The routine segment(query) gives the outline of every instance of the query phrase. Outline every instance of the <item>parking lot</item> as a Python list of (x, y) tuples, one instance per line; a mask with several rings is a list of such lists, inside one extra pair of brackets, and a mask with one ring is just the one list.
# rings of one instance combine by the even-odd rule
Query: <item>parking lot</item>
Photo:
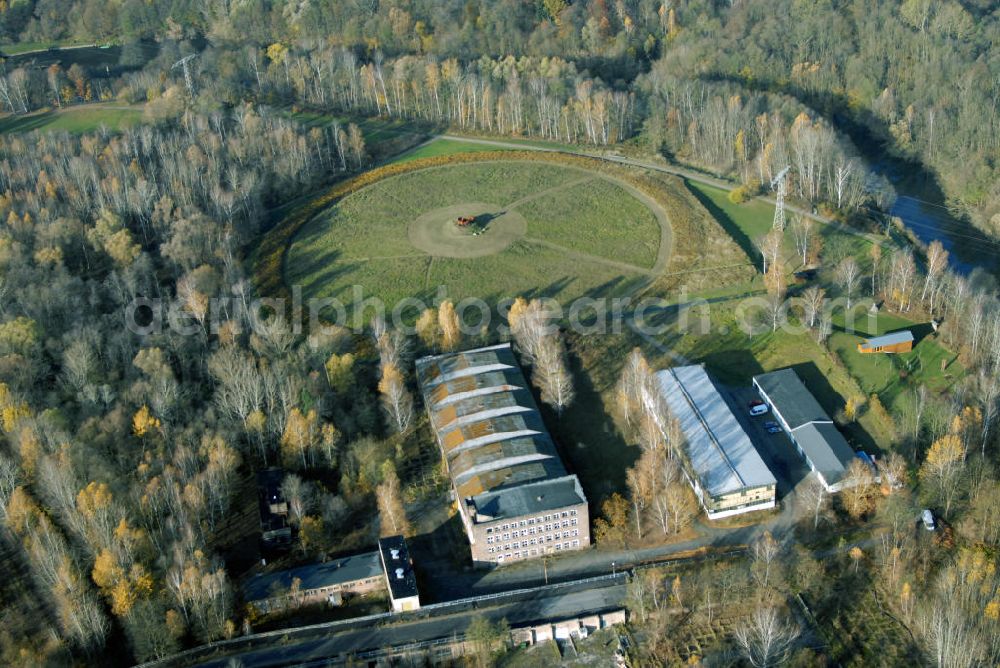
[(748, 435), (777, 481), (777, 497), (779, 501), (784, 500), (810, 472), (809, 468), (784, 432), (770, 434), (766, 429), (764, 424), (775, 419), (770, 412), (757, 416), (750, 416), (749, 411), (749, 403), (760, 398), (757, 392), (751, 387), (719, 387), (720, 391), (739, 422)]

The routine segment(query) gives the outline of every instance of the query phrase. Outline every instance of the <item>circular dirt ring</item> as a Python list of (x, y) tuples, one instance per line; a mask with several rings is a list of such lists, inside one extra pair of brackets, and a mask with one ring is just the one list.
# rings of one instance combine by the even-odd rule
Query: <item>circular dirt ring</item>
[[(407, 233), (410, 243), (417, 248), (433, 256), (455, 258), (473, 258), (500, 253), (527, 233), (527, 221), (518, 213), (500, 206), (478, 202), (472, 202), (436, 209), (422, 214), (408, 225)], [(456, 221), (461, 216), (473, 216), (477, 219), (471, 226), (464, 228), (458, 226)]]

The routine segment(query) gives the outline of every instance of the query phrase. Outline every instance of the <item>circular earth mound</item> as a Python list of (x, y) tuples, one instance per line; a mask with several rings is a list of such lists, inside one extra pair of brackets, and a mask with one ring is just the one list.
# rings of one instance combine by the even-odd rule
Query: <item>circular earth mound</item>
[[(491, 204), (473, 202), (438, 208), (420, 215), (408, 225), (407, 232), (410, 244), (432, 256), (455, 258), (471, 258), (487, 256), (503, 251), (515, 241), (525, 236), (527, 229), (527, 222), (524, 217), (515, 211)], [(475, 217), (474, 222), (466, 227), (459, 226), (456, 221), (460, 216)]]
[[(550, 297), (566, 302), (581, 296), (597, 297), (630, 294), (647, 285), (665, 270), (671, 247), (669, 223), (663, 207), (628, 181), (627, 174), (544, 161), (500, 158), (462, 164), (423, 166), (376, 181), (334, 202), (307, 221), (290, 239), (282, 263), (282, 277), (286, 288), (298, 287), (305, 298), (334, 298), (350, 308), (373, 296), (390, 307), (405, 300), (445, 294), (455, 301), (476, 296), (491, 302), (526, 294)], [(470, 227), (457, 226), (458, 217), (477, 217)]]

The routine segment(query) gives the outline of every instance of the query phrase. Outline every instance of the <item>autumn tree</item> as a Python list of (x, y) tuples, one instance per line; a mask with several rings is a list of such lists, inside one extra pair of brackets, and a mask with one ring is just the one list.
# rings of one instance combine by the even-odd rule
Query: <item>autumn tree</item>
[(761, 588), (766, 591), (773, 585), (772, 578), (776, 570), (778, 560), (781, 554), (781, 546), (769, 531), (764, 531), (762, 535), (752, 542), (750, 546), (751, 572)]
[(734, 637), (744, 658), (755, 668), (762, 668), (779, 665), (787, 660), (800, 634), (798, 627), (772, 606), (765, 607), (757, 606), (750, 615), (739, 624), (734, 632)]
[(423, 311), (416, 322), (415, 329), (418, 337), (423, 345), (428, 349), (432, 350), (437, 349), (440, 345), (442, 334), (438, 316), (438, 312), (433, 309), (429, 308)]
[(327, 381), (331, 388), (338, 393), (342, 395), (346, 395), (354, 384), (355, 380), (354, 374), (355, 356), (351, 353), (347, 353), (339, 355), (335, 353), (329, 357), (324, 365)]
[(624, 547), (626, 540), (626, 529), (628, 521), (629, 507), (628, 501), (616, 492), (602, 502), (602, 516), (594, 521), (594, 531), (595, 537), (599, 543), (613, 543)]
[(476, 668), (488, 668), (493, 665), (493, 659), (494, 653), (505, 648), (510, 636), (510, 630), (505, 618), (495, 623), (489, 621), (488, 617), (476, 614), (465, 632), (466, 639), (472, 644)]
[(944, 504), (944, 515), (949, 516), (952, 504), (960, 491), (959, 483), (964, 471), (963, 448), (961, 439), (957, 434), (948, 433), (935, 440), (928, 451), (924, 463), (920, 466), (919, 474), (921, 481), (928, 485), (933, 497)]
[(657, 491), (662, 453), (657, 451), (647, 449), (643, 451), (635, 465), (626, 471), (626, 480), (629, 490), (629, 498), (632, 504), (632, 512), (635, 524), (637, 538), (642, 539), (642, 521), (643, 513)]
[(840, 495), (840, 499), (847, 513), (854, 519), (861, 519), (875, 510), (875, 506), (878, 496), (878, 489), (875, 483), (874, 473), (868, 463), (857, 458), (853, 458), (850, 463), (844, 476), (843, 489)]
[(539, 346), (532, 368), (532, 381), (540, 391), (542, 401), (555, 409), (560, 416), (564, 409), (573, 402), (575, 395), (572, 376), (569, 370), (564, 347), (561, 340), (556, 334), (543, 339)]
[(286, 467), (300, 469), (311, 467), (315, 461), (315, 452), (319, 443), (320, 431), (319, 418), (314, 408), (304, 413), (297, 407), (293, 407), (287, 417), (284, 430), (280, 440), (282, 458)]
[(381, 396), (383, 408), (394, 431), (401, 434), (406, 433), (411, 427), (414, 417), (414, 408), (412, 395), (407, 388), (402, 374), (396, 366), (387, 365), (382, 367), (382, 375), (378, 387)]
[(792, 221), (791, 228), (797, 252), (800, 257), (802, 265), (808, 265), (808, 255), (812, 244), (813, 236), (813, 229), (815, 224), (811, 217), (803, 215), (796, 215)]
[(411, 531), (403, 503), (401, 485), (394, 466), (391, 462), (387, 461), (382, 466), (382, 473), (383, 479), (376, 489), (376, 498), (381, 520), (380, 531), (382, 536), (403, 535), (409, 535)]
[(852, 303), (852, 298), (857, 287), (861, 275), (859, 267), (856, 260), (852, 256), (847, 256), (836, 266), (835, 273), (835, 280), (840, 287), (846, 299), (846, 308), (850, 311)]
[(313, 488), (295, 473), (286, 474), (280, 486), (282, 496), (287, 504), (289, 521), (294, 526), (299, 526), (304, 518), (309, 514), (313, 504)]
[(804, 320), (810, 329), (815, 328), (819, 314), (822, 312), (825, 301), (825, 290), (818, 286), (811, 286), (802, 292), (802, 298), (803, 312)]
[(814, 531), (818, 528), (820, 522), (828, 513), (830, 502), (830, 495), (817, 473), (811, 473), (798, 489), (796, 494), (807, 513), (811, 517)]
[(449, 300), (443, 300), (439, 306), (438, 311), (438, 325), (441, 335), (441, 345), (444, 350), (449, 351), (456, 350), (460, 345), (462, 338), (461, 325), (453, 303)]

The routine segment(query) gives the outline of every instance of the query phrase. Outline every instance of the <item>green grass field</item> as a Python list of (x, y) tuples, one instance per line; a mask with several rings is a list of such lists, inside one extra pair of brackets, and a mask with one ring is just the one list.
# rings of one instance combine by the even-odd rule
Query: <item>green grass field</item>
[[(853, 325), (854, 333), (844, 331), (844, 316), (840, 313), (834, 320), (835, 329), (830, 339), (830, 347), (836, 353), (867, 395), (877, 393), (886, 407), (897, 406), (905, 397), (905, 393), (922, 385), (932, 392), (940, 392), (949, 388), (964, 376), (966, 371), (955, 355), (937, 342), (929, 324), (919, 324), (891, 314), (881, 313), (876, 318), (858, 317)], [(856, 347), (863, 339), (902, 329), (911, 329), (916, 339), (912, 352), (899, 354), (861, 354)]]
[(720, 223), (727, 232), (734, 238), (750, 259), (756, 262), (758, 254), (753, 242), (771, 229), (774, 216), (774, 207), (759, 200), (754, 200), (741, 204), (735, 204), (728, 199), (728, 190), (692, 181), (686, 179), (685, 184), (700, 202)]
[(35, 130), (50, 132), (65, 131), (78, 134), (96, 131), (103, 126), (111, 130), (119, 130), (142, 122), (142, 110), (137, 108), (113, 107), (95, 104), (83, 106), (67, 107), (63, 109), (17, 116), (9, 115), (0, 120), (0, 133), (29, 132)]
[[(792, 367), (828, 413), (833, 416), (844, 406), (847, 399), (862, 392), (855, 377), (807, 332), (785, 331), (780, 328), (773, 333), (767, 328), (751, 337), (741, 328), (746, 315), (741, 315), (738, 306), (742, 300), (714, 303), (701, 311), (690, 310), (686, 326), (680, 326), (674, 314), (651, 324), (665, 326), (665, 331), (654, 338), (669, 349), (693, 361), (706, 364), (710, 372), (721, 382), (736, 386), (748, 386), (753, 375), (788, 367)], [(857, 447), (880, 450), (890, 447), (893, 436), (888, 425), (884, 424), (874, 415), (865, 411), (856, 423), (848, 424), (843, 430)], [(662, 355), (655, 362), (661, 367), (677, 364), (670, 356)]]
[(477, 143), (446, 139), (435, 139), (397, 157), (391, 162), (407, 162), (418, 159), (461, 153), (478, 152), (486, 150), (512, 150), (501, 147), (495, 147)]
[[(687, 187), (733, 238), (754, 262), (758, 261), (759, 254), (754, 245), (754, 241), (765, 235), (772, 229), (774, 214), (774, 205), (756, 199), (740, 204), (731, 202), (725, 189), (685, 180)], [(868, 256), (871, 243), (863, 237), (848, 233), (833, 225), (817, 224), (816, 228), (823, 238), (823, 257), (838, 260), (848, 255), (853, 255), (863, 262)], [(789, 268), (793, 270), (801, 265), (801, 259), (796, 252), (792, 233), (786, 228), (784, 240), (784, 255), (789, 264)]]
[[(349, 305), (355, 302), (352, 286), (363, 286), (366, 296), (375, 296), (391, 304), (408, 297), (425, 297), (443, 285), (451, 298), (479, 297), (490, 300), (521, 295), (543, 295), (565, 300), (585, 295), (618, 294), (634, 287), (645, 274), (612, 264), (616, 261), (634, 263), (643, 271), (652, 265), (659, 243), (660, 230), (653, 214), (621, 187), (585, 171), (549, 163), (523, 162), (487, 162), (433, 168), (407, 173), (377, 183), (351, 195), (305, 225), (292, 243), (285, 261), (285, 284), (301, 286), (305, 297), (335, 297)], [(473, 259), (428, 256), (410, 243), (406, 226), (424, 213), (466, 202), (484, 202), (520, 213), (527, 222), (527, 235), (500, 252)], [(539, 242), (535, 238), (556, 243), (573, 254)], [(593, 195), (577, 190), (585, 180)]]
[(658, 224), (653, 213), (639, 201), (626, 195), (618, 185), (595, 177), (527, 202), (518, 209), (532, 224), (531, 235), (592, 255), (597, 255), (647, 268), (651, 267), (655, 261), (659, 246)]

